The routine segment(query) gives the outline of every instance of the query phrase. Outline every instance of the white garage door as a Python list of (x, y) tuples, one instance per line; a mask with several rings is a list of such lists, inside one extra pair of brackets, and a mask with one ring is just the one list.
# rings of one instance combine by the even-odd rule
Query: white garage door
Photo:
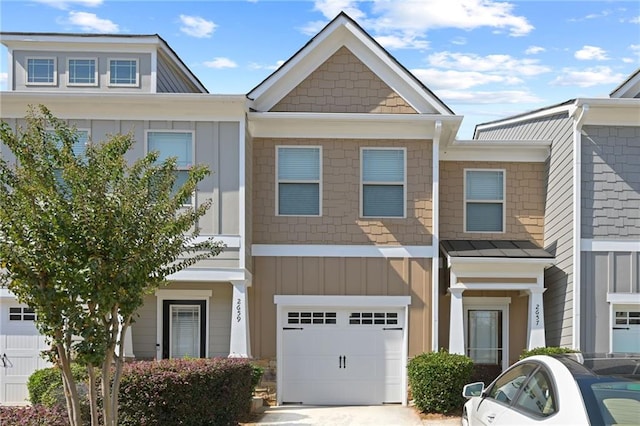
[(281, 329), (282, 370), (281, 402), (318, 405), (367, 405), (403, 402), (404, 340), (404, 308), (322, 307), (303, 308), (287, 307), (282, 310)]
[(640, 353), (640, 306), (629, 306), (616, 308), (614, 315), (614, 323), (612, 333), (612, 352), (617, 353)]
[(48, 349), (44, 337), (39, 334), (33, 322), (35, 314), (27, 306), (20, 305), (11, 299), (0, 299), (0, 404), (13, 405), (22, 405), (28, 402), (28, 393), (26, 385), (27, 379), (35, 370), (47, 367), (49, 364), (42, 359), (40, 355), (42, 350)]

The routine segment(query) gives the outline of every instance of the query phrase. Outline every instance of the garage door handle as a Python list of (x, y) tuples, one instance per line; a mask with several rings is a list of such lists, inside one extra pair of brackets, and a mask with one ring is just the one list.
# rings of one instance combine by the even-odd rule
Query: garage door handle
[(303, 328), (301, 327), (283, 327), (283, 330), (303, 330)]
[(401, 330), (404, 328), (400, 327), (387, 327), (383, 328), (383, 330)]
[(2, 354), (2, 356), (0, 358), (2, 361), (3, 367), (7, 367), (6, 358), (7, 360), (6, 354)]
[(628, 330), (631, 328), (627, 327), (613, 327), (614, 330)]

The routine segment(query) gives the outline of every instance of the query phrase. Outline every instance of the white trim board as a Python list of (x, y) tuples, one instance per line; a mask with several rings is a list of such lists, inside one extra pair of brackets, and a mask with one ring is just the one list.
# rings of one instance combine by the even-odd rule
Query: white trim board
[(247, 270), (240, 268), (189, 268), (173, 274), (167, 277), (167, 281), (179, 281), (202, 282), (220, 282), (241, 281), (251, 279), (251, 275)]
[(587, 252), (640, 252), (640, 240), (604, 240), (584, 239), (580, 239), (580, 250)]
[(607, 293), (606, 298), (606, 302), (613, 304), (640, 304), (640, 293)]
[(253, 244), (251, 248), (251, 255), (257, 257), (352, 257), (393, 258), (432, 258), (437, 253), (431, 245), (425, 246), (385, 246), (363, 245), (325, 245), (319, 244), (315, 245), (293, 244)]
[(411, 304), (411, 296), (316, 296), (294, 295), (274, 295), (274, 304), (281, 306), (321, 306), (344, 307), (404, 307)]

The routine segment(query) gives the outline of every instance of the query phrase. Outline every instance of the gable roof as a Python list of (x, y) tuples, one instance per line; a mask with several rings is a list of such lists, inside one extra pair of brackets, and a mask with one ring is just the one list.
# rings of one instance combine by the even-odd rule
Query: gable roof
[(0, 42), (8, 47), (15, 46), (23, 47), (37, 43), (49, 44), (54, 43), (102, 43), (106, 44), (111, 43), (137, 45), (154, 45), (168, 57), (176, 67), (184, 76), (190, 82), (202, 93), (209, 93), (203, 84), (162, 37), (157, 34), (100, 34), (78, 33), (30, 32), (0, 32)]
[(345, 13), (341, 12), (280, 67), (248, 93), (247, 97), (254, 102), (254, 108), (259, 111), (268, 111), (341, 47), (347, 48), (420, 114), (430, 114), (453, 115), (453, 111), (419, 80), (391, 55), (360, 26)]
[(623, 82), (610, 93), (610, 98), (629, 98), (640, 97), (640, 68), (639, 68), (633, 73)]

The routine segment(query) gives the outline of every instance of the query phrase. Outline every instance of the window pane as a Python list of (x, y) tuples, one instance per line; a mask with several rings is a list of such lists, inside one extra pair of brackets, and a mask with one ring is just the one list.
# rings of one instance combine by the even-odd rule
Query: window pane
[(162, 162), (170, 157), (177, 157), (176, 167), (181, 168), (189, 168), (192, 164), (192, 133), (188, 132), (147, 132), (148, 142), (148, 151), (159, 151), (160, 155), (158, 161)]
[(402, 217), (404, 213), (404, 196), (403, 185), (363, 185), (363, 216), (368, 217)]
[(477, 363), (484, 364), (501, 364), (501, 321), (501, 311), (475, 310), (468, 310), (468, 349), (469, 357)]
[(386, 182), (395, 183), (404, 182), (404, 150), (399, 150), (364, 149), (362, 153), (363, 170), (363, 174), (362, 178), (363, 182)]
[(542, 370), (538, 370), (525, 385), (523, 391), (517, 399), (516, 406), (536, 415), (545, 417), (551, 415), (556, 411), (553, 393), (550, 384), (551, 383), (546, 374)]
[(279, 201), (278, 212), (282, 215), (319, 215), (319, 184), (315, 183), (279, 183)]
[(182, 358), (186, 356), (193, 357), (200, 357), (200, 310), (199, 306), (171, 306), (171, 358)]
[(470, 200), (503, 200), (503, 171), (467, 171), (466, 190), (466, 197)]
[[(75, 133), (76, 139), (72, 146), (72, 150), (74, 154), (77, 158), (84, 156), (89, 139), (88, 130), (77, 130)], [(56, 138), (58, 138), (54, 130), (47, 130), (46, 133)], [(57, 140), (57, 145), (59, 149), (62, 145), (61, 140)]]
[(95, 83), (95, 61), (91, 59), (69, 59), (69, 83), (74, 84), (91, 84)]
[(28, 59), (27, 68), (27, 81), (30, 83), (54, 83), (54, 59)]
[(320, 179), (320, 148), (279, 147), (278, 150), (278, 180), (312, 180), (316, 181)]
[(110, 60), (110, 84), (120, 84), (131, 85), (136, 84), (137, 76), (137, 69), (135, 60)]
[(467, 231), (484, 232), (503, 232), (503, 203), (475, 203), (467, 202), (466, 207), (466, 213)]
[(510, 370), (502, 376), (497, 379), (495, 383), (488, 392), (488, 397), (507, 403), (510, 403), (515, 397), (517, 393), (526, 380), (529, 374), (531, 374), (537, 365), (526, 363)]

